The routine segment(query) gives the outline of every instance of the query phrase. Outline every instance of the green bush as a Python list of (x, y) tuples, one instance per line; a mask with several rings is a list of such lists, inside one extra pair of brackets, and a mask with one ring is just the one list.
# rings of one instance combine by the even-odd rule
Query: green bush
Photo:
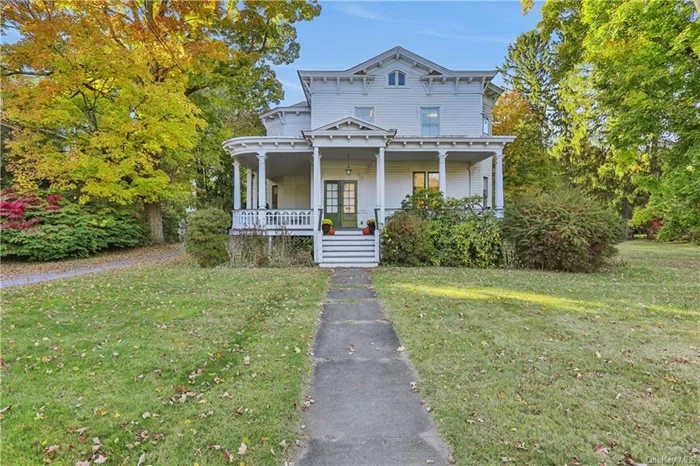
[(69, 257), (83, 257), (104, 249), (132, 247), (143, 244), (146, 240), (143, 222), (127, 209), (98, 208), (95, 212), (90, 212), (90, 206), (81, 206), (68, 200), (57, 194), (41, 195), (20, 195), (9, 189), (3, 192), (0, 204), (0, 219), (2, 231), (2, 240), (0, 244), (0, 257), (40, 261), (57, 260)]
[(418, 266), (428, 263), (435, 252), (431, 239), (430, 224), (427, 220), (413, 213), (400, 211), (389, 217), (382, 231), (382, 261), (388, 264), (392, 264)]
[(507, 207), (503, 224), (503, 236), (512, 243), (519, 263), (526, 267), (540, 269), (573, 272), (592, 272), (598, 270), (606, 261), (617, 252), (614, 245), (622, 241), (624, 232), (623, 224), (614, 212), (596, 200), (577, 190), (561, 190), (536, 196), (526, 196), (512, 202)]
[(402, 211), (389, 218), (382, 233), (383, 247), (382, 261), (388, 264), (480, 267), (494, 267), (502, 264), (500, 223), (491, 212), (476, 213), (477, 198), (444, 198), (440, 192), (433, 190), (419, 190), (402, 201)]
[(231, 239), (225, 230), (231, 226), (231, 218), (229, 214), (222, 210), (214, 208), (206, 208), (189, 213), (185, 245), (187, 253), (194, 257), (201, 267), (213, 267), (228, 261), (227, 243)]

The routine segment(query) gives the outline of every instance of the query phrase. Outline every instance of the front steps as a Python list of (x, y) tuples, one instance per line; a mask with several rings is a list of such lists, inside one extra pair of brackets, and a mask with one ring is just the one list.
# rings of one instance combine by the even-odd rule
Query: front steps
[(375, 253), (376, 239), (374, 235), (363, 235), (361, 231), (357, 230), (337, 230), (335, 235), (323, 235), (321, 247), (322, 255), (320, 267), (334, 268), (343, 267), (356, 267), (361, 268), (376, 267), (378, 263)]

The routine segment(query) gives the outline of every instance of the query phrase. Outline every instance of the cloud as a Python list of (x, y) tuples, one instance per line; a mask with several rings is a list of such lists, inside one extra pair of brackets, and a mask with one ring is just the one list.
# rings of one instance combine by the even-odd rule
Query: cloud
[(514, 40), (506, 37), (479, 35), (464, 35), (438, 31), (431, 29), (424, 29), (419, 32), (424, 35), (447, 39), (451, 39), (474, 42), (494, 42), (506, 44), (509, 44)]
[(356, 3), (345, 3), (345, 2), (341, 4), (341, 10), (347, 15), (366, 19), (382, 21), (387, 21), (391, 19), (385, 18), (368, 8), (364, 6), (360, 5)]

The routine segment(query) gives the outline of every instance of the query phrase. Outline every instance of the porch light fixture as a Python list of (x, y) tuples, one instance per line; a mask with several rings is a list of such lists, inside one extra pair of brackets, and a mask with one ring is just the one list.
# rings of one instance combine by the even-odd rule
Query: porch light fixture
[(345, 170), (347, 176), (350, 176), (352, 172), (352, 169), (350, 168), (349, 161), (349, 154), (348, 152), (347, 157), (348, 160), (347, 167)]

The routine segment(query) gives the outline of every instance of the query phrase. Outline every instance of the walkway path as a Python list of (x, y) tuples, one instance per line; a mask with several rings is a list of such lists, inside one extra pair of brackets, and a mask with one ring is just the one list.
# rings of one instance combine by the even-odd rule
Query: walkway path
[(402, 466), (434, 464), (442, 466), (448, 464), (448, 450), (411, 384), (417, 380), (415, 371), (403, 352), (399, 352), (400, 342), (391, 322), (386, 320), (366, 272), (360, 269), (337, 269), (330, 281), (332, 287), (328, 292), (314, 349), (314, 367), (310, 395), (314, 401), (303, 419), (310, 437), (296, 464), (300, 466), (344, 466), (395, 465)]
[(166, 262), (182, 256), (183, 252), (180, 249), (172, 252), (166, 252), (139, 258), (129, 258), (112, 260), (99, 265), (78, 267), (67, 270), (55, 271), (46, 271), (34, 273), (20, 274), (5, 278), (0, 279), (0, 289), (23, 285), (40, 283), (65, 278), (80, 276), (93, 273), (121, 269), (138, 265)]

